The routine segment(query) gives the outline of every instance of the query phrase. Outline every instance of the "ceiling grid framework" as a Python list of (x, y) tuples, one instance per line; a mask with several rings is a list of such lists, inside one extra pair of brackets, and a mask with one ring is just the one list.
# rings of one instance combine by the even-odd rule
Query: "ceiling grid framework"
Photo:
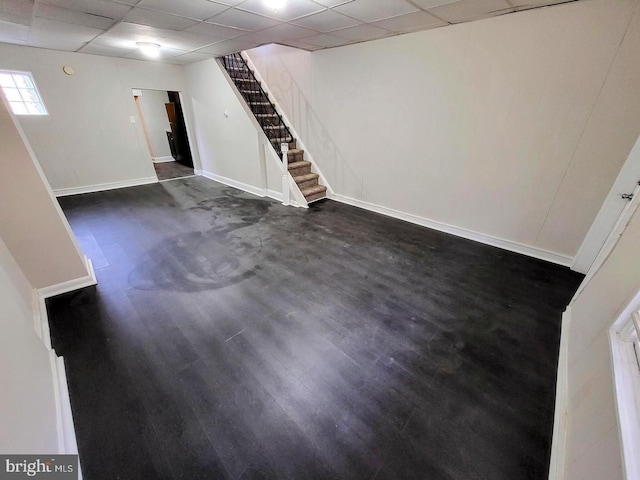
[(147, 60), (137, 47), (137, 42), (149, 42), (161, 45), (158, 61), (175, 64), (185, 64), (240, 51), (271, 43), (275, 43), (312, 51), (352, 44), (532, 9), (583, 0), (288, 0), (286, 7), (278, 11), (271, 10), (260, 0), (0, 0), (0, 42), (64, 51)]

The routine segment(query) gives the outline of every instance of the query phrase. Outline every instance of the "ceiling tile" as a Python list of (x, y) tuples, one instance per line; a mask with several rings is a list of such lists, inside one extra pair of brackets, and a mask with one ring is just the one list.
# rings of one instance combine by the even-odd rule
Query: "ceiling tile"
[(217, 43), (201, 49), (197, 50), (197, 52), (211, 54), (217, 56), (227, 55), (226, 54), (239, 52), (243, 50), (247, 50), (259, 46), (259, 44), (254, 42), (248, 42), (234, 39)]
[(124, 54), (124, 58), (128, 58), (142, 60), (153, 61), (157, 61), (181, 55), (188, 52), (181, 50), (172, 49), (166, 47), (162, 47), (159, 51), (159, 56), (156, 58), (151, 58), (146, 56), (138, 49), (135, 50), (125, 55)]
[(274, 26), (281, 23), (275, 20), (251, 13), (234, 9), (230, 9), (209, 19), (209, 22), (232, 27), (241, 28), (250, 31), (255, 31)]
[(104, 16), (84, 13), (52, 5), (39, 3), (36, 9), (36, 16), (40, 18), (45, 18), (62, 22), (106, 30), (116, 23), (118, 20)]
[(278, 43), (282, 45), (288, 46), (304, 50), (312, 51), (319, 50), (323, 49), (323, 47), (316, 46), (314, 45), (306, 44), (298, 40), (286, 40), (288, 41), (278, 42)]
[[(131, 6), (134, 6), (140, 2), (142, 0), (110, 0), (111, 2), (116, 3), (123, 4)], [(99, 1), (103, 1), (105, 0), (101, 0)]]
[(247, 30), (204, 22), (203, 22), (182, 31), (189, 33), (194, 33), (213, 36), (221, 38), (230, 39), (247, 33)]
[(429, 9), (440, 6), (456, 2), (460, 0), (412, 0), (413, 3), (419, 7), (425, 9)]
[(534, 7), (572, 2), (573, 0), (510, 0), (511, 4), (516, 7)]
[(392, 32), (372, 25), (366, 24), (335, 31), (331, 34), (351, 41), (364, 41), (389, 36)]
[(334, 30), (358, 25), (361, 22), (336, 12), (333, 10), (327, 10), (322, 12), (294, 20), (292, 23), (324, 33)]
[(348, 44), (350, 42), (342, 38), (337, 37), (333, 35), (325, 34), (320, 34), (304, 38), (296, 40), (303, 44), (308, 44), (313, 46), (329, 48)]
[(179, 30), (185, 29), (198, 23), (197, 21), (177, 16), (135, 7), (124, 19), (124, 21), (130, 23), (134, 23), (152, 26), (162, 29)]
[(25, 25), (31, 25), (33, 13), (35, 7), (34, 0), (0, 0), (0, 20)]
[(193, 50), (224, 40), (224, 37), (219, 37), (189, 33), (183, 31), (162, 39), (162, 45), (171, 48), (189, 51)]
[(229, 6), (235, 6), (243, 2), (245, 0), (215, 0), (215, 3), (218, 3), (223, 4)]
[(77, 25), (70, 24), (42, 18), (35, 18), (33, 22), (29, 39), (29, 45), (37, 47), (68, 51), (75, 51), (79, 49), (95, 37), (103, 32), (103, 30)]
[(0, 42), (15, 44), (25, 44), (27, 43), (30, 31), (30, 27), (28, 26), (15, 23), (7, 22), (0, 20)]
[(350, 3), (355, 0), (314, 0), (315, 2), (327, 7), (334, 7), (340, 5), (347, 4), (345, 3)]
[(285, 7), (277, 11), (272, 10), (264, 4), (263, 0), (247, 0), (237, 7), (240, 9), (283, 21), (289, 21), (293, 19), (319, 12), (325, 10), (325, 7), (318, 4), (310, 0), (301, 0), (289, 1)]
[(168, 0), (141, 0), (138, 6), (173, 14), (200, 20), (204, 20), (213, 16), (229, 8), (228, 6), (212, 2), (208, 0), (190, 0), (186, 1)]
[(391, 31), (403, 33), (423, 29), (433, 28), (441, 26), (448, 25), (448, 23), (440, 20), (425, 12), (420, 11), (409, 14), (394, 17), (371, 24)]
[(91, 42), (79, 50), (80, 53), (82, 53), (114, 57), (121, 57), (135, 50), (137, 48), (125, 47), (120, 47), (105, 45), (98, 44), (95, 42)]
[(258, 35), (269, 42), (274, 42), (286, 39), (296, 39), (317, 34), (315, 31), (290, 24), (282, 24), (261, 31), (256, 33), (249, 34), (239, 38), (239, 40), (246, 40), (252, 35)]
[(127, 23), (119, 23), (92, 41), (92, 44), (106, 45), (121, 48), (136, 48), (136, 42), (149, 42), (162, 44), (163, 39), (177, 33), (174, 31), (155, 28), (150, 26)]
[(462, 0), (457, 2), (430, 9), (429, 12), (446, 21), (454, 23), (503, 12), (507, 12), (512, 6), (505, 0)]
[(211, 54), (206, 54), (198, 52), (192, 52), (184, 54), (173, 57), (168, 60), (170, 63), (179, 64), (186, 64), (193, 63), (213, 58)]
[(288, 40), (285, 42), (278, 42), (279, 45), (283, 45), (289, 47), (297, 48), (301, 50), (306, 50), (312, 52), (318, 50), (322, 50), (324, 47), (319, 47), (315, 45), (310, 45), (306, 43), (303, 43), (297, 40)]
[(354, 0), (353, 2), (336, 7), (335, 10), (363, 22), (373, 22), (399, 15), (406, 14), (419, 10), (404, 0)]
[(76, 12), (102, 17), (118, 21), (125, 17), (133, 8), (129, 5), (125, 5), (103, 0), (39, 0), (38, 3), (41, 8), (44, 5), (52, 5)]

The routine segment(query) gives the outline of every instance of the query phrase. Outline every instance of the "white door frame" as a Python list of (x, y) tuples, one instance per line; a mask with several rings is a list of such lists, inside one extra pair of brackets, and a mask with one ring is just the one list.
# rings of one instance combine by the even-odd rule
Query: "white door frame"
[(589, 275), (593, 270), (597, 270), (610, 251), (605, 251), (611, 236), (619, 225), (622, 217), (628, 212), (631, 202), (622, 198), (622, 194), (628, 194), (633, 192), (637, 200), (638, 192), (638, 181), (640, 181), (640, 137), (639, 137), (618, 175), (608, 195), (578, 251), (571, 268), (576, 271)]
[(636, 182), (636, 186), (632, 193), (634, 197), (630, 200), (622, 200), (627, 202), (622, 211), (618, 216), (616, 221), (608, 236), (575, 294), (572, 301), (578, 298), (581, 293), (595, 275), (614, 249), (624, 231), (631, 220), (640, 203), (640, 185)]

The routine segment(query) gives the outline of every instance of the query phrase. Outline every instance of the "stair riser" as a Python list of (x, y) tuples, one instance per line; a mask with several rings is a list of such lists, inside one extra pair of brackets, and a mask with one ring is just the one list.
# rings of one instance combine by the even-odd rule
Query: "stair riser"
[(305, 160), (304, 159), (304, 152), (301, 152), (297, 153), (288, 153), (288, 163), (292, 163)]
[(326, 197), (326, 192), (319, 192), (319, 193), (305, 197), (305, 198), (307, 202), (311, 202)]
[(293, 176), (299, 176), (311, 173), (311, 167), (309, 164), (309, 166), (294, 168), (296, 169), (289, 169), (289, 173)]
[(313, 179), (315, 180), (309, 180), (304, 182), (298, 183), (297, 182), (298, 187), (300, 190), (314, 186), (318, 185), (318, 179)]

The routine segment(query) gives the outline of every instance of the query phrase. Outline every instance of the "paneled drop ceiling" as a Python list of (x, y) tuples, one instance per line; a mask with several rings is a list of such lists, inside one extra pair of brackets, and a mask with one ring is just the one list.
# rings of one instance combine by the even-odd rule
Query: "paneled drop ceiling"
[(146, 60), (137, 49), (136, 42), (153, 42), (161, 45), (160, 57), (156, 61), (178, 64), (185, 64), (270, 43), (277, 43), (312, 51), (382, 38), (420, 30), (424, 30), (578, 0), (288, 0), (287, 6), (279, 11), (270, 10), (259, 0), (0, 0), (0, 42), (66, 51)]

